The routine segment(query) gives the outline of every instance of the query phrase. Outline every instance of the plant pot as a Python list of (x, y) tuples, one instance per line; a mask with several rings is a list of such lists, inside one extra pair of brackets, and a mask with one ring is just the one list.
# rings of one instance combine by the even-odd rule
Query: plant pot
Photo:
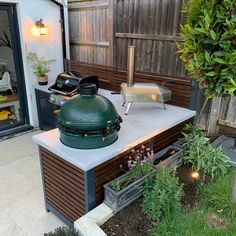
[(48, 76), (46, 75), (44, 76), (37, 76), (38, 84), (41, 85), (47, 85), (48, 83)]
[[(145, 184), (145, 181), (150, 177), (154, 176), (155, 172), (156, 172), (156, 168), (155, 167), (153, 172), (141, 178), (130, 184), (121, 190), (117, 192), (112, 187), (115, 182), (122, 182), (127, 178), (128, 172), (123, 175), (104, 185), (104, 203), (108, 205), (113, 211), (117, 212), (123, 209), (142, 195)], [(175, 170), (173, 169), (182, 165), (182, 160), (183, 150), (180, 148), (172, 145), (162, 150), (155, 155), (155, 160), (159, 159), (170, 150), (174, 149), (174, 154), (169, 156), (164, 160), (155, 165), (156, 167), (160, 166), (164, 166), (170, 170), (170, 171)]]
[(130, 184), (120, 191), (114, 191), (112, 187), (114, 182), (118, 181), (121, 182), (127, 178), (128, 172), (123, 175), (104, 185), (104, 203), (110, 207), (113, 211), (117, 212), (123, 209), (123, 208), (127, 206), (138, 198), (142, 195), (145, 183), (145, 182), (149, 176), (150, 178), (153, 174), (154, 175), (155, 171), (143, 177)]
[[(175, 167), (176, 168), (182, 165), (182, 163), (183, 149), (179, 147), (172, 145), (171, 145), (166, 148), (162, 150), (155, 155), (155, 158), (154, 163), (161, 165), (159, 166), (165, 166), (169, 171), (173, 171)], [(173, 154), (171, 154), (172, 152), (173, 149)]]
[(172, 144), (173, 145), (177, 147), (182, 148), (182, 147), (185, 142), (184, 138), (179, 138), (177, 141)]

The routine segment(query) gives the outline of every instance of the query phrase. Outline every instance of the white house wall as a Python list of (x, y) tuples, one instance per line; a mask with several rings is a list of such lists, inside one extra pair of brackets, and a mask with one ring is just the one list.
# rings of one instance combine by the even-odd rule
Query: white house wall
[[(62, 44), (60, 18), (60, 8), (55, 4), (48, 0), (7, 0), (0, 0), (0, 2), (7, 3), (17, 3), (17, 8), (19, 27), (21, 42), (21, 49), (23, 58), (24, 72), (25, 79), (29, 113), (30, 119), (30, 124), (36, 127), (38, 126), (37, 110), (36, 106), (34, 90), (34, 85), (37, 84), (36, 78), (31, 69), (30, 64), (27, 60), (27, 52), (37, 52), (40, 56), (44, 56), (48, 59), (54, 59), (57, 61), (51, 66), (51, 70), (49, 73), (49, 85), (55, 81), (56, 77), (59, 73), (63, 71), (63, 65)], [(35, 21), (40, 20), (38, 19), (42, 18), (45, 25), (48, 29), (48, 35), (44, 36), (36, 37), (32, 35), (32, 28), (34, 25)]]

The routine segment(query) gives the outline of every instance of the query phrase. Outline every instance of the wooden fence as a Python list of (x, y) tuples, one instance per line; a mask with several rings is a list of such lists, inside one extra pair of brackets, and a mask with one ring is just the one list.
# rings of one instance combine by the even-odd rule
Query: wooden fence
[(113, 0), (100, 0), (90, 1), (92, 0), (81, 1), (69, 0), (69, 18), (71, 58), (78, 61), (103, 65), (113, 65)]
[[(201, 109), (204, 99), (202, 91), (192, 87), (192, 94), (190, 102), (190, 85), (191, 81), (188, 76), (183, 63), (180, 60), (177, 54), (176, 42), (181, 41), (179, 34), (180, 30), (180, 24), (184, 22), (184, 17), (181, 11), (184, 0), (68, 0), (69, 14), (70, 39), (71, 53), (71, 59), (77, 63), (76, 69), (86, 73), (96, 73), (101, 79), (102, 87), (113, 90), (118, 90), (121, 82), (125, 82), (125, 72), (127, 65), (127, 51), (128, 45), (136, 45), (136, 81), (149, 81), (160, 83), (160, 77), (165, 79), (177, 77), (185, 81), (189, 80), (187, 87), (181, 82), (174, 85), (169, 85), (172, 90), (177, 88), (177, 92), (174, 91), (175, 96), (174, 103), (185, 107), (189, 107), (198, 111)], [(206, 108), (200, 121), (200, 125), (207, 130), (209, 135), (214, 135), (223, 127), (228, 126), (235, 128), (236, 117), (235, 98), (221, 99), (217, 98), (207, 104)], [(175, 103), (179, 99), (184, 101)], [(181, 89), (183, 89), (183, 95), (181, 95)]]
[(131, 0), (117, 0), (115, 6), (115, 28), (114, 61), (118, 68), (126, 68), (127, 49), (128, 45), (136, 45), (136, 70), (141, 71), (156, 72), (163, 75), (171, 75), (186, 76), (186, 71), (183, 64), (179, 59), (177, 53), (176, 42), (182, 40), (179, 36), (180, 24), (183, 20), (183, 16), (181, 12), (182, 4), (183, 0), (147, 0), (143, 1)]
[(203, 113), (202, 117), (199, 122), (199, 125), (206, 129), (209, 136), (214, 136), (220, 132), (221, 133), (236, 134), (236, 99), (235, 95), (230, 97), (217, 97), (213, 99), (208, 103), (204, 112)]
[(182, 40), (179, 36), (180, 24), (184, 20), (181, 11), (183, 0), (105, 0), (87, 1), (75, 0), (69, 0), (69, 11), (70, 41), (71, 49), (71, 59), (83, 62), (110, 66), (125, 69), (127, 64), (127, 51), (128, 45), (136, 45), (136, 70), (140, 71), (155, 72), (164, 75), (171, 75), (186, 76), (186, 71), (183, 64), (178, 57), (177, 53), (176, 42)]

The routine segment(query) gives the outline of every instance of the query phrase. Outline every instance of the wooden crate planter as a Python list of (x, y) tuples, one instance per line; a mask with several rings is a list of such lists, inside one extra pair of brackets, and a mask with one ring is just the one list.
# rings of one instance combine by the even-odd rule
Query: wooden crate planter
[(183, 149), (179, 147), (172, 145), (171, 145), (166, 148), (162, 150), (155, 155), (155, 160), (159, 159), (166, 153), (170, 150), (172, 149), (175, 150), (175, 153), (167, 158), (165, 160), (161, 161), (159, 165), (164, 166), (171, 171), (173, 171), (175, 167), (176, 168), (182, 165), (182, 163)]
[[(104, 203), (108, 205), (110, 207), (116, 212), (120, 211), (138, 198), (142, 195), (145, 183), (146, 180), (150, 177), (154, 176), (154, 175), (156, 171), (156, 167), (155, 170), (151, 173), (141, 178), (127, 186), (119, 192), (115, 191), (112, 187), (115, 182), (119, 182), (119, 183), (123, 181), (127, 178), (128, 172), (123, 175), (104, 185)], [(155, 166), (157, 167), (161, 165), (166, 167), (171, 171), (176, 167), (180, 166), (182, 163), (182, 156), (183, 150), (180, 148), (172, 145), (168, 147), (159, 152), (155, 155), (155, 159), (159, 158), (169, 150), (172, 149), (176, 152), (165, 160), (161, 161), (162, 162)]]
[(114, 190), (113, 189), (112, 187), (115, 182), (121, 182), (125, 180), (127, 178), (128, 172), (123, 175), (104, 185), (104, 203), (108, 205), (110, 207), (116, 212), (120, 211), (138, 198), (142, 195), (145, 183), (146, 180), (150, 177), (154, 175), (155, 171), (154, 172), (139, 179), (127, 186), (125, 188), (118, 192)]

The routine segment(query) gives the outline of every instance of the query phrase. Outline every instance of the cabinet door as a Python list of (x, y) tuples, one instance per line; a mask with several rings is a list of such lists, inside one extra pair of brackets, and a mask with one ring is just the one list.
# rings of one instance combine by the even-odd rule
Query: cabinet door
[(50, 95), (51, 94), (37, 89), (35, 89), (37, 106), (38, 115), (39, 123), (39, 128), (43, 130), (47, 130), (54, 129), (56, 126), (56, 119), (54, 114), (55, 106), (49, 102)]

